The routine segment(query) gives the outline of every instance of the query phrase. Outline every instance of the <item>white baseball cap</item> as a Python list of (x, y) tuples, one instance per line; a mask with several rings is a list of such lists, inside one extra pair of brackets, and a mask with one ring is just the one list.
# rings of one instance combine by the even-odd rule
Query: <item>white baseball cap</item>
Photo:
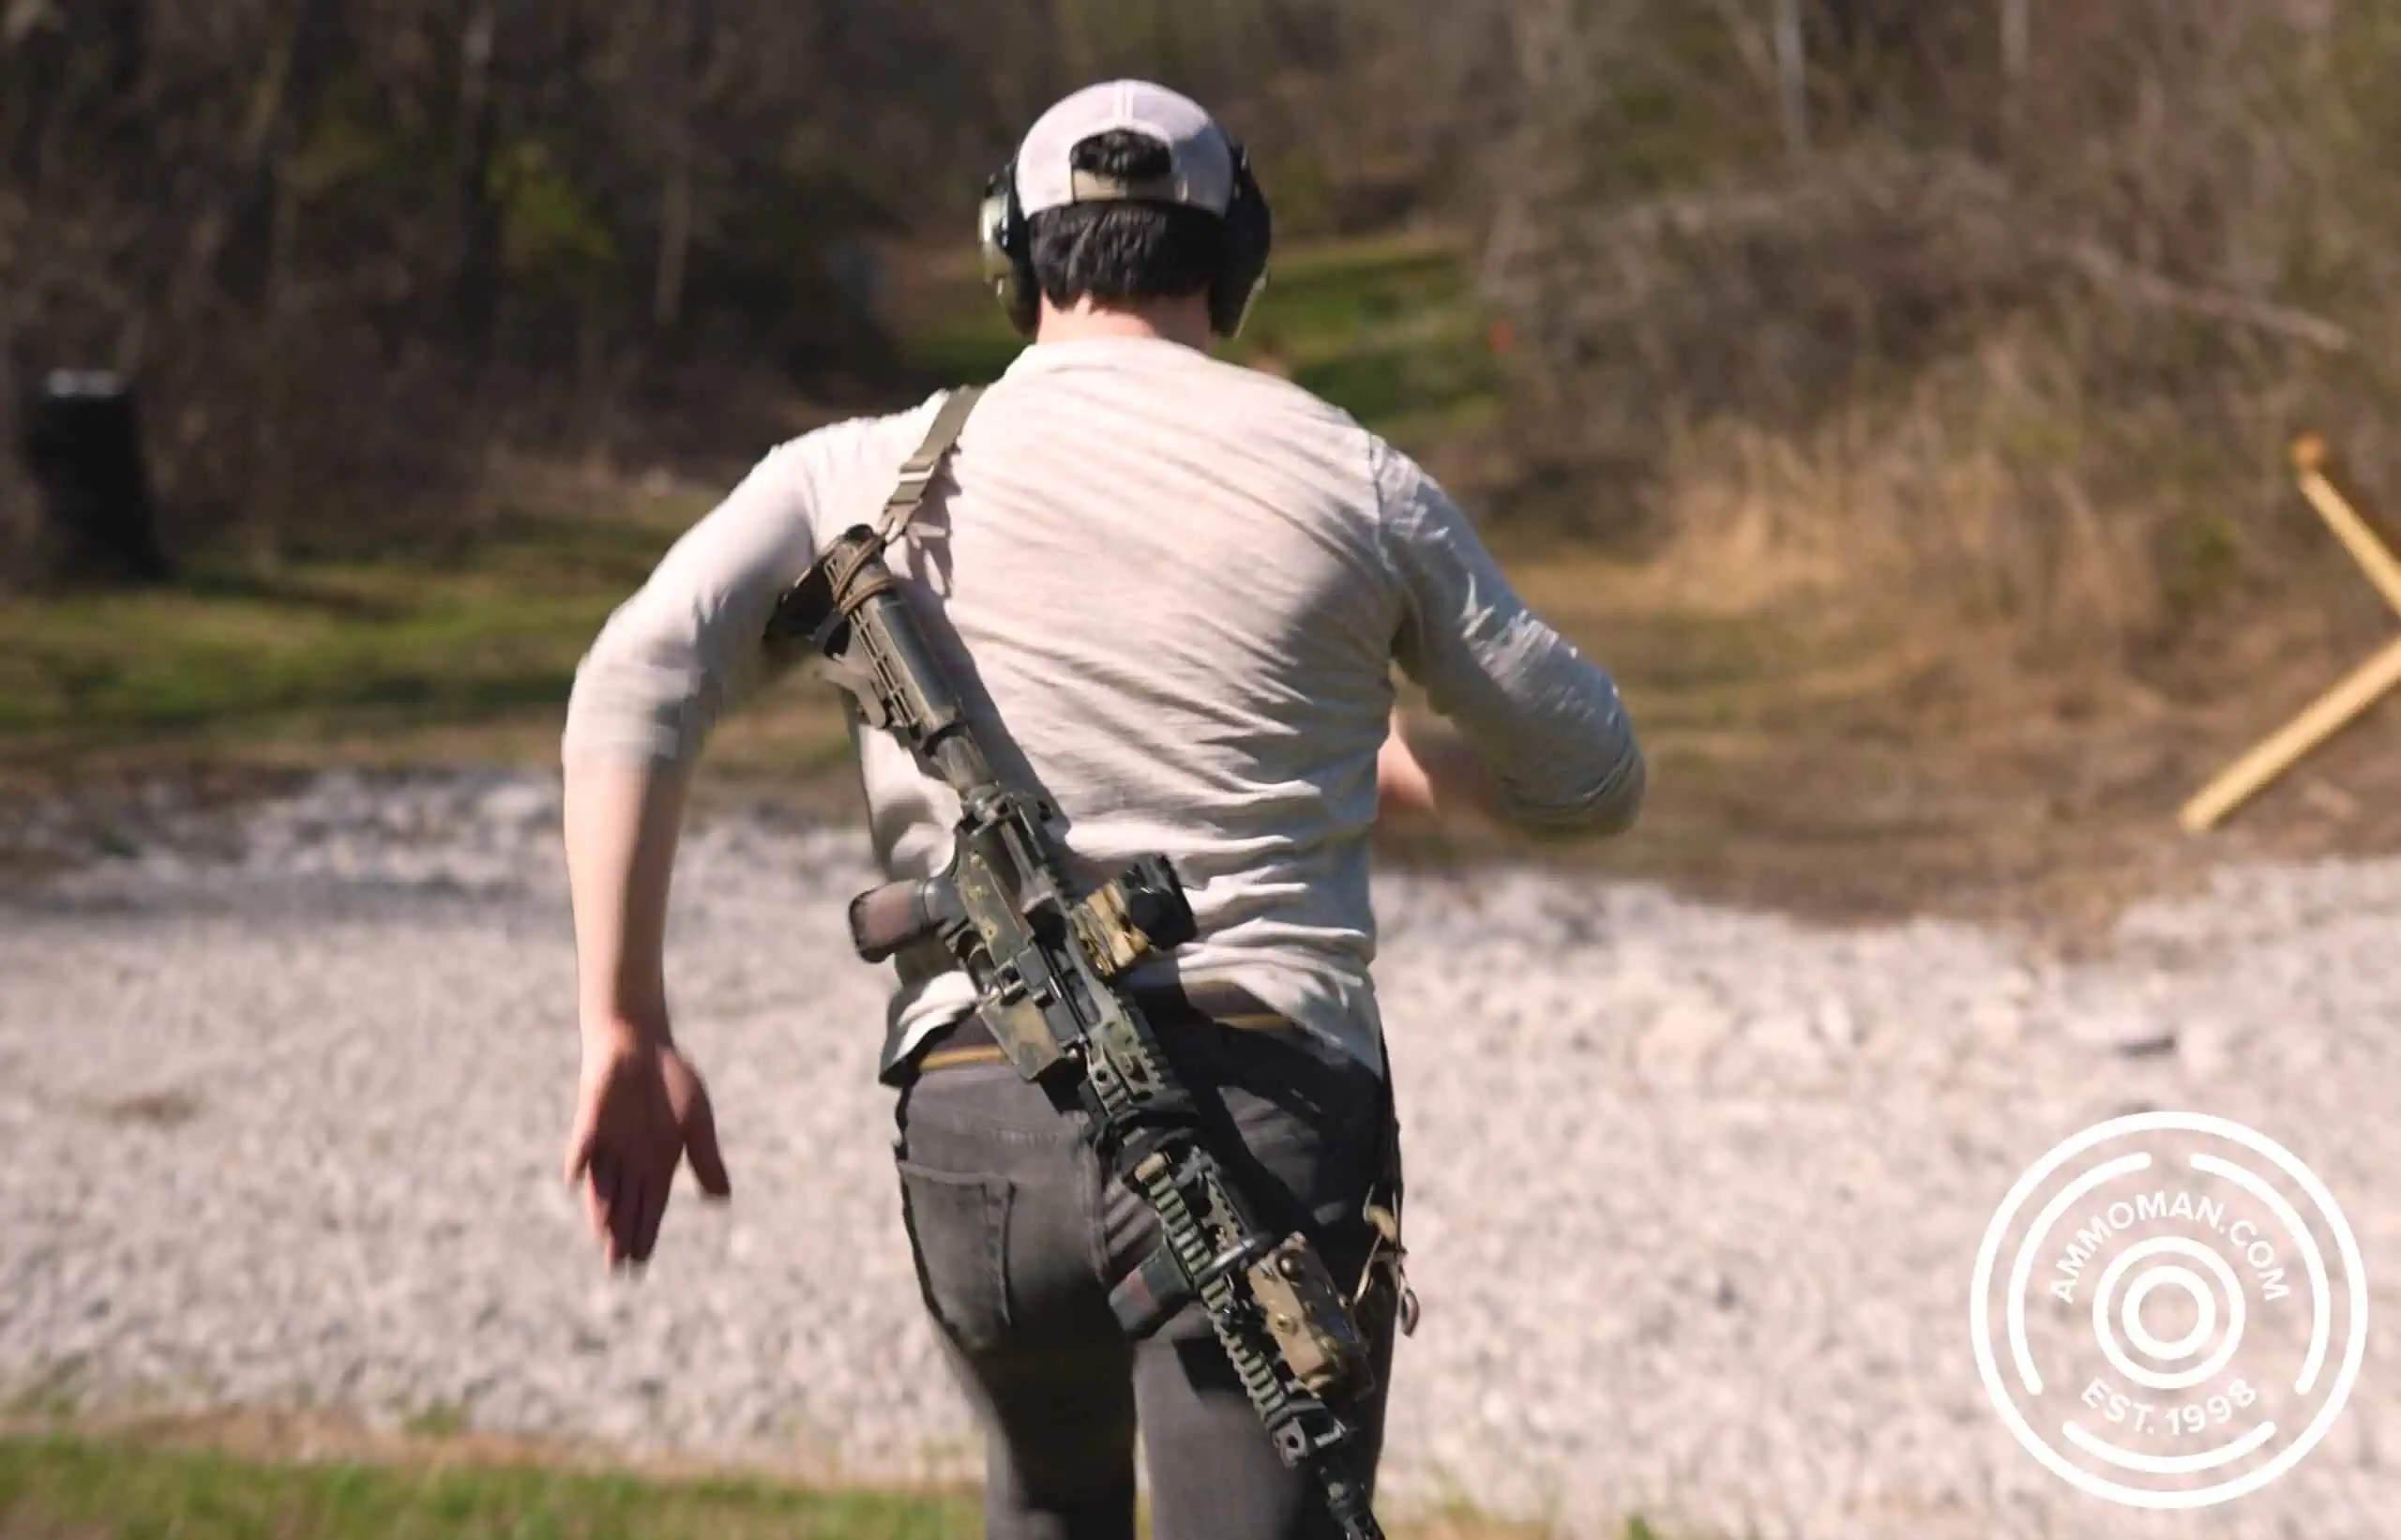
[[(1233, 143), (1203, 108), (1186, 97), (1158, 85), (1138, 81), (1119, 81), (1084, 87), (1049, 108), (1029, 130), (1015, 159), (1016, 188), (1021, 212), (1027, 216), (1075, 203), (1130, 199), (1185, 204), (1224, 216), (1232, 201), (1236, 177)], [(1169, 149), (1172, 163), (1166, 176), (1130, 184), (1075, 171), (1072, 161), (1076, 146), (1095, 136), (1123, 128), (1160, 141)]]

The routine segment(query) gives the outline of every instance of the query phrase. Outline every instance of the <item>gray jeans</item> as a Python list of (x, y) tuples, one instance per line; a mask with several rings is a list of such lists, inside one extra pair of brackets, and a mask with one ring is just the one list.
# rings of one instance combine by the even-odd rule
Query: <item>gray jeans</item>
[[(1084, 1141), (1080, 1113), (1064, 1113), (1004, 1062), (932, 1069), (903, 1092), (898, 1108), (899, 1176), (924, 1298), (987, 1430), (987, 1540), (1133, 1540), (1137, 1427), (1150, 1479), (1154, 1540), (1309, 1540), (1336, 1534), (1313, 1481), (1282, 1466), (1197, 1304), (1140, 1342), (1125, 1336), (1106, 1303), (1110, 1287), (1140, 1262), (1156, 1234), (1150, 1210), (1100, 1165)], [(1218, 1124), (1209, 1141), (1267, 1225), (1309, 1231), (1341, 1287), (1351, 1288), (1366, 1260), (1370, 1234), (1359, 1213), (1384, 1163), (1386, 1103), (1374, 1072), (1353, 1062), (1332, 1063), (1297, 1033), (1222, 1028), (1198, 1019), (1156, 1024), (1176, 1068)], [(1373, 1343), (1378, 1388), (1361, 1403), (1336, 1408), (1358, 1434), (1367, 1473), (1380, 1446), (1394, 1313), (1381, 1290), (1361, 1320)]]

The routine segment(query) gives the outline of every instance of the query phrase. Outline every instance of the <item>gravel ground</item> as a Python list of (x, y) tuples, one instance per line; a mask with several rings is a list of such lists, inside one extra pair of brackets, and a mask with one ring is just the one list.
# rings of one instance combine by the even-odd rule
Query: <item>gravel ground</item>
[[(2207, 897), (2134, 912), (2099, 961), (2061, 964), (1953, 925), (1834, 932), (1681, 902), (1655, 890), (1506, 872), (1385, 880), (1382, 981), (1411, 1154), (1413, 1271), (1427, 1314), (1397, 1369), (1393, 1492), (1551, 1517), (1590, 1531), (1634, 1508), (1696, 1530), (1770, 1536), (2242, 1536), (2384, 1540), (2401, 1522), (2401, 1392), (2376, 1345), (2343, 1422), (2295, 1475), (2225, 1509), (2152, 1518), (2071, 1493), (2012, 1443), (1978, 1387), (1961, 1307), (1982, 1229), (2016, 1171), (2066, 1132), (2133, 1107), (2191, 1107), (2252, 1123), (2294, 1146), (2344, 1201), (2384, 1313), (2401, 1302), (2401, 1133), (2394, 1128), (2401, 862), (2228, 871)], [(688, 841), (671, 954), (682, 1034), (712, 1076), (737, 1193), (728, 1211), (678, 1203), (657, 1262), (639, 1286), (599, 1275), (553, 1167), (573, 1072), (569, 951), (550, 785), (535, 778), (334, 778), (226, 825), (155, 808), (144, 848), (0, 894), (0, 1390), (21, 1406), (312, 1407), (885, 1475), (946, 1472), (974, 1458), (967, 1423), (938, 1372), (897, 1220), (886, 1095), (872, 1083), (882, 979), (840, 947), (839, 906), (867, 877), (861, 841), (761, 815), (716, 820)]]

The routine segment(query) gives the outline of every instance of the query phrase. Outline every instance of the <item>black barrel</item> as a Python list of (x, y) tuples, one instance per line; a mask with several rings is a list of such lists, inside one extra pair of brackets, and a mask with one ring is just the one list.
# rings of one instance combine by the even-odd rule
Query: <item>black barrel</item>
[(107, 371), (58, 370), (49, 374), (25, 405), (24, 454), (41, 495), (58, 567), (70, 575), (147, 581), (165, 577), (169, 568), (157, 541), (151, 491), (143, 453), (136, 400), (130, 385)]

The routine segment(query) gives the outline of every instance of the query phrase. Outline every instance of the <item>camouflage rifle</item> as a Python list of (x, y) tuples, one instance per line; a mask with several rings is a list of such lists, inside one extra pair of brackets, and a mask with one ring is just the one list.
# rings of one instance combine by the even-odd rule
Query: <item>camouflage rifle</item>
[(1201, 1138), (1198, 1104), (1177, 1079), (1125, 976), (1140, 961), (1192, 940), (1196, 924), (1176, 875), (1163, 856), (1144, 857), (1080, 900), (1070, 898), (1044, 804), (998, 778), (882, 556), (916, 507), (976, 394), (961, 390), (947, 399), (877, 526), (849, 529), (779, 605), (766, 635), (771, 644), (808, 638), (870, 727), (891, 732), (956, 791), (961, 807), (951, 863), (940, 875), (891, 883), (854, 898), (848, 916), (858, 955), (875, 962), (910, 944), (936, 938), (978, 986), (977, 1014), (1024, 1079), (1072, 1091), (1099, 1155), (1156, 1214), (1158, 1246), (1111, 1292), (1111, 1308), (1129, 1335), (1143, 1335), (1197, 1298), (1285, 1464), (1313, 1472), (1347, 1540), (1380, 1540), (1382, 1533), (1353, 1464), (1354, 1434), (1327, 1401), (1372, 1389), (1373, 1371), (1365, 1339), (1319, 1253), (1300, 1232), (1278, 1236), (1261, 1227)]

